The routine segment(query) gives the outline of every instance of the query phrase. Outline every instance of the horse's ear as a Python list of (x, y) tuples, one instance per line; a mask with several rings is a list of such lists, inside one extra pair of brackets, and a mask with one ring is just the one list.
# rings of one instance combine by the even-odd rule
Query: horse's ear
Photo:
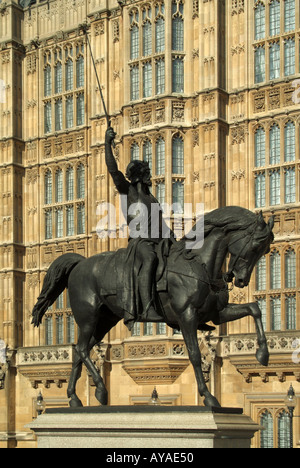
[(264, 216), (263, 218), (263, 213), (261, 210), (257, 216), (258, 216), (258, 224), (261, 225), (265, 225)]
[(268, 225), (271, 231), (273, 230), (274, 224), (275, 219), (273, 215), (272, 218), (271, 216), (268, 222)]

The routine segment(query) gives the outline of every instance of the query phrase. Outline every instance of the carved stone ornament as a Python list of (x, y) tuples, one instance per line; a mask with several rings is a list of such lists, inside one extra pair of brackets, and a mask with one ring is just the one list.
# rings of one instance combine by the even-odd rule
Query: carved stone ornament
[(182, 374), (189, 364), (189, 360), (184, 342), (176, 340), (167, 342), (136, 343), (125, 343), (124, 348), (124, 353), (123, 368), (138, 385), (149, 385), (170, 384), (175, 382), (178, 377)]
[(257, 340), (255, 335), (237, 335), (230, 337), (226, 337), (223, 342), (223, 358), (229, 358), (230, 361), (244, 378), (247, 383), (251, 383), (254, 378), (261, 379), (264, 383), (274, 379), (284, 382), (287, 376), (293, 376), (296, 381), (300, 382), (300, 377), (299, 358), (292, 358), (296, 355), (295, 348), (295, 343), (300, 343), (300, 336), (298, 331), (287, 331), (274, 334), (271, 333), (267, 334), (267, 340), (270, 351), (270, 362), (268, 368), (263, 367), (255, 360), (255, 352), (257, 348)]
[(59, 345), (57, 346), (47, 346), (24, 348), (19, 348), (17, 355), (17, 366), (20, 373), (24, 376), (29, 379), (33, 388), (38, 388), (39, 384), (43, 384), (45, 388), (49, 388), (53, 384), (60, 388), (62, 384), (68, 381), (70, 376), (75, 352), (74, 346), (70, 345)]

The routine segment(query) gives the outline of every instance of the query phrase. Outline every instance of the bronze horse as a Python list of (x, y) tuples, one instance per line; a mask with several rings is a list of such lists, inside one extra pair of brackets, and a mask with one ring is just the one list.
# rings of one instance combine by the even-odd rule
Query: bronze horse
[[(266, 223), (261, 213), (257, 215), (241, 207), (223, 207), (204, 216), (204, 246), (199, 249), (187, 250), (185, 237), (171, 246), (166, 266), (166, 290), (157, 293), (164, 312), (164, 320), (168, 325), (181, 330), (195, 374), (200, 395), (204, 397), (204, 405), (219, 407), (219, 402), (209, 391), (204, 379), (201, 366), (201, 356), (197, 339), (197, 330), (205, 329), (207, 321), (218, 325), (250, 316), (254, 318), (258, 339), (257, 360), (264, 366), (268, 366), (269, 354), (259, 307), (255, 302), (247, 304), (229, 304), (229, 296), (227, 282), (233, 281), (236, 287), (243, 288), (248, 285), (254, 268), (259, 259), (270, 251), (270, 245), (274, 239), (272, 231), (274, 224), (273, 217)], [(90, 350), (125, 316), (116, 289), (121, 286), (116, 283), (118, 271), (122, 270), (126, 256), (126, 248), (115, 252), (99, 254), (87, 259), (77, 254), (65, 254), (53, 262), (46, 275), (41, 294), (33, 310), (32, 323), (38, 327), (45, 313), (66, 287), (69, 289), (70, 304), (79, 330), (79, 337), (67, 392), (71, 407), (83, 406), (76, 394), (76, 383), (81, 374), (82, 362), (86, 365), (96, 386), (96, 398), (103, 405), (107, 405), (108, 393), (103, 381), (90, 357)], [(222, 273), (228, 253), (230, 257), (227, 274)]]

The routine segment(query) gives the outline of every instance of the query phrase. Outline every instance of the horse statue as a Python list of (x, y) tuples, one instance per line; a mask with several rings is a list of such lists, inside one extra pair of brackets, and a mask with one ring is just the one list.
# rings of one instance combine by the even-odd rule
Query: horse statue
[[(206, 323), (213, 322), (216, 326), (248, 316), (252, 316), (255, 322), (258, 341), (256, 357), (260, 364), (267, 367), (269, 359), (268, 347), (263, 327), (261, 310), (256, 302), (245, 304), (230, 304), (228, 283), (233, 281), (236, 287), (243, 288), (248, 285), (254, 268), (259, 259), (270, 251), (270, 245), (274, 239), (273, 231), (274, 221), (272, 216), (266, 224), (261, 211), (258, 215), (239, 207), (223, 207), (204, 216), (204, 243), (201, 248), (187, 249), (186, 238), (192, 239), (190, 235), (172, 244), (166, 262), (164, 275), (166, 287), (162, 288), (157, 287), (156, 295), (164, 314), (163, 322), (181, 331), (193, 366), (200, 395), (204, 397), (205, 406), (220, 407), (218, 400), (211, 394), (205, 382), (201, 366), (201, 355), (197, 339), (197, 330), (213, 329)], [(69, 291), (70, 303), (79, 331), (79, 336), (67, 391), (70, 407), (81, 407), (82, 403), (76, 394), (76, 385), (84, 363), (91, 375), (96, 387), (95, 395), (100, 404), (108, 405), (108, 393), (103, 381), (90, 357), (90, 352), (118, 322), (124, 318), (124, 312), (118, 291), (122, 286), (118, 279), (125, 266), (127, 248), (118, 251), (98, 254), (87, 259), (80, 255), (72, 253), (63, 255), (54, 261), (47, 272), (41, 293), (32, 312), (32, 323), (38, 328), (46, 311), (67, 287)], [(224, 276), (223, 267), (228, 254), (230, 258), (227, 272)]]

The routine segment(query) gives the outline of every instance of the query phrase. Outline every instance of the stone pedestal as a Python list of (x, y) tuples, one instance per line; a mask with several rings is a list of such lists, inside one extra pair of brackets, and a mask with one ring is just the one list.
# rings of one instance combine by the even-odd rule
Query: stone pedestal
[(91, 407), (75, 409), (70, 408), (56, 409), (50, 409), (27, 426), (35, 432), (38, 442), (38, 448), (90, 448), (121, 449), (126, 448), (139, 449), (144, 448), (157, 449), (238, 448), (250, 448), (251, 439), (260, 427), (238, 409), (194, 407), (134, 406), (126, 407)]

